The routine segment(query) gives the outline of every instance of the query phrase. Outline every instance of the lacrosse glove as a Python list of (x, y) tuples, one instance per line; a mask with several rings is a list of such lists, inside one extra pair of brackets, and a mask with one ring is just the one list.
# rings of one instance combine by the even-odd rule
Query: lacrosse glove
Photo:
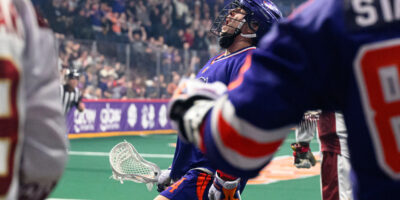
[(172, 121), (172, 125), (178, 130), (178, 135), (184, 142), (188, 142), (194, 144), (198, 147), (200, 146), (200, 128), (207, 113), (214, 105), (214, 100), (224, 94), (227, 90), (226, 86), (220, 82), (215, 82), (211, 84), (206, 84), (198, 80), (190, 79), (188, 80), (182, 80), (179, 85), (169, 103), (168, 111), (168, 115)]
[(222, 200), (226, 199), (233, 200), (241, 200), (240, 193), (238, 189), (240, 182), (240, 178), (235, 178), (225, 174), (218, 170), (217, 170), (213, 183), (209, 190), (208, 195), (209, 200)]
[(298, 168), (311, 168), (311, 166), (315, 166), (316, 162), (316, 160), (314, 156), (311, 151), (310, 146), (309, 148), (309, 143), (305, 142), (300, 142), (298, 143), (293, 143), (292, 142), (291, 147), (293, 151), (294, 161), (294, 165)]
[(164, 191), (167, 188), (172, 184), (172, 181), (170, 177), (171, 169), (172, 168), (168, 168), (170, 169), (162, 170), (160, 176), (158, 178), (157, 187), (157, 191), (160, 192)]

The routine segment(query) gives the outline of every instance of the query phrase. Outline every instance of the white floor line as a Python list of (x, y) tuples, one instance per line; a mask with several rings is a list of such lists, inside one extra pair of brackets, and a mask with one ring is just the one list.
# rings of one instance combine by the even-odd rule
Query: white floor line
[(45, 200), (89, 200), (87, 199), (73, 199), (59, 198), (48, 198)]
[[(109, 156), (109, 153), (107, 152), (92, 152), (74, 151), (69, 151), (69, 155), (76, 156)], [(174, 155), (172, 154), (145, 154), (141, 153), (140, 155), (143, 157), (150, 158), (173, 158)]]

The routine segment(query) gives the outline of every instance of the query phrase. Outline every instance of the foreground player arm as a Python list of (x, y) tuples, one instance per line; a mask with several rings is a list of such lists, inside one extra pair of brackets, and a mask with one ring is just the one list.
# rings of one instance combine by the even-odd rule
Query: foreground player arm
[(36, 19), (34, 11), (27, 1), (23, 0), (15, 0), (16, 7), (19, 13), (25, 13), (22, 15), (24, 24), (27, 43), (23, 62), (24, 75), (24, 84), (26, 104), (26, 110), (24, 130), (25, 134), (20, 167), (21, 192), (20, 199), (41, 199), (48, 195), (57, 182), (63, 172), (67, 157), (67, 145), (65, 123), (61, 108), (59, 90), (59, 76), (56, 63), (57, 62), (56, 49), (52, 33), (49, 29), (39, 28)]
[[(335, 46), (326, 42), (335, 43), (334, 39), (330, 36), (316, 34), (321, 25), (329, 27), (329, 23), (324, 20), (324, 13), (329, 14), (330, 10), (317, 8), (314, 4), (321, 4), (325, 1), (314, 1), (306, 11), (307, 15), (300, 14), (291, 20), (281, 22), (278, 26), (274, 26), (269, 34), (264, 37), (259, 47), (252, 55), (248, 55), (238, 78), (228, 86), (230, 92), (215, 101), (215, 105), (204, 120), (204, 130), (199, 133), (200, 141), (197, 145), (218, 168), (230, 174), (240, 177), (254, 177), (271, 159), (274, 153), (282, 143), (286, 136), (290, 132), (290, 128), (297, 124), (305, 111), (322, 107), (335, 99), (325, 94), (331, 89), (330, 80), (335, 74), (327, 69), (335, 69), (327, 65), (336, 65), (331, 56), (335, 54), (324, 46)], [(311, 60), (310, 53), (319, 56)], [(318, 20), (313, 20), (313, 15), (319, 15)]]

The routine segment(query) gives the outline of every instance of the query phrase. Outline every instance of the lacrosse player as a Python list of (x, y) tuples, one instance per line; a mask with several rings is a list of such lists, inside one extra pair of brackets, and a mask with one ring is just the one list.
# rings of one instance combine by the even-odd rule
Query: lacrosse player
[[(255, 51), (248, 55), (237, 79), (229, 84), (227, 93), (215, 100), (209, 98), (202, 93), (185, 93), (184, 86), (197, 80), (189, 80), (180, 84), (180, 94), (171, 99), (169, 114), (179, 128), (179, 137), (195, 145), (220, 169), (229, 174), (244, 177), (255, 177), (263, 167), (269, 163), (274, 153), (283, 142), (291, 127), (299, 123), (306, 110), (337, 110), (343, 113), (348, 133), (348, 144), (352, 169), (351, 178), (355, 200), (397, 199), (400, 195), (400, 116), (400, 18), (398, 14), (400, 10), (398, 1), (389, 0), (375, 1), (347, 0), (311, 0), (302, 5), (290, 16), (272, 27), (270, 32), (263, 37)], [(208, 93), (214, 93), (209, 88)]]
[[(218, 17), (214, 22), (210, 31), (219, 37), (219, 43), (222, 48), (226, 50), (222, 53), (210, 59), (205, 66), (201, 69), (196, 78), (204, 82), (199, 85), (209, 84), (218, 81), (224, 83), (218, 86), (225, 91), (226, 85), (233, 81), (238, 74), (240, 68), (243, 64), (247, 53), (253, 51), (260, 37), (266, 33), (274, 22), (281, 18), (281, 13), (275, 5), (268, 0), (234, 0), (223, 9)], [(156, 200), (167, 199), (181, 200), (188, 199), (211, 199), (215, 200), (224, 199), (240, 199), (240, 194), (248, 180), (235, 177), (215, 169), (202, 153), (191, 145), (184, 143), (178, 137), (177, 145), (171, 169), (166, 171), (160, 176), (158, 185), (161, 193)], [(176, 182), (170, 187), (171, 181)], [(193, 89), (198, 86), (193, 86)]]
[(41, 26), (43, 21), (39, 20), (29, 0), (0, 0), (0, 199), (11, 200), (21, 199), (38, 200), (45, 199), (50, 193), (61, 176), (67, 159), (67, 141), (65, 137), (65, 123), (61, 108), (59, 89), (59, 76), (56, 63), (57, 59), (54, 37), (51, 30)]
[(322, 153), (321, 176), (321, 186), (322, 200), (342, 200), (353, 199), (352, 188), (350, 178), (351, 165), (350, 162), (350, 156), (347, 145), (347, 132), (342, 113), (329, 111), (309, 111), (311, 112), (306, 112), (300, 124), (296, 129), (296, 143), (290, 144), (293, 150), (294, 160), (294, 165), (298, 168), (309, 168), (315, 165), (316, 161), (310, 149), (309, 145), (318, 129), (319, 139)]

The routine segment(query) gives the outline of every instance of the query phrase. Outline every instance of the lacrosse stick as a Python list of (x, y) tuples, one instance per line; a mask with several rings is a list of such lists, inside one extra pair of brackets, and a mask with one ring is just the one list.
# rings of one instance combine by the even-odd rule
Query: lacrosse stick
[(123, 184), (123, 181), (132, 181), (138, 183), (146, 183), (147, 188), (150, 192), (152, 189), (154, 184), (157, 183), (158, 177), (161, 172), (160, 168), (155, 164), (144, 159), (142, 157), (136, 150), (133, 145), (126, 141), (116, 144), (111, 150), (109, 154), (109, 159), (112, 170), (112, 178), (119, 181)]

